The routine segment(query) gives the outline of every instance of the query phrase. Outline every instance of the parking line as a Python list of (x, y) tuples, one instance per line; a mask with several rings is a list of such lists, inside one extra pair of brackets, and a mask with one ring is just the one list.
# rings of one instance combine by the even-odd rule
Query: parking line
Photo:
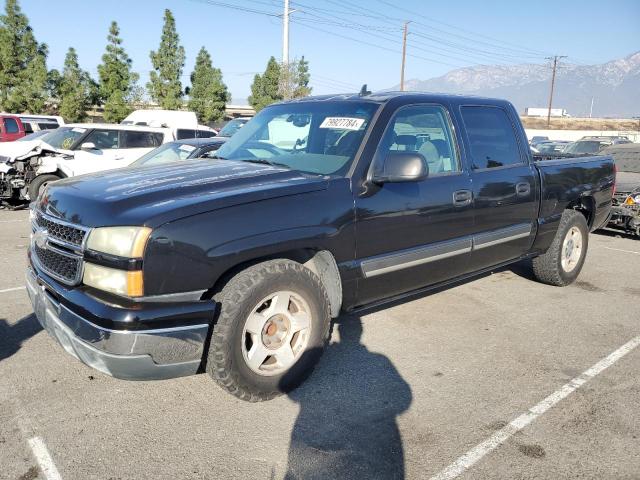
[(61, 477), (43, 440), (39, 437), (34, 437), (28, 440), (29, 445), (42, 472), (47, 480), (61, 480)]
[(616, 251), (640, 255), (640, 252), (632, 251), (628, 250), (620, 249), (604, 246), (603, 248), (611, 250)]
[(16, 219), (14, 220), (0, 220), (0, 223), (11, 223), (26, 222), (29, 220), (27, 219)]
[(622, 346), (556, 391), (496, 432), (490, 437), (470, 450), (429, 480), (452, 480), (460, 475), (502, 444), (512, 436), (524, 428), (552, 407), (568, 396), (587, 382), (612, 365), (640, 345), (640, 334)]
[(21, 290), (26, 289), (25, 285), (20, 287), (14, 287), (0, 290), (0, 293), (4, 293)]

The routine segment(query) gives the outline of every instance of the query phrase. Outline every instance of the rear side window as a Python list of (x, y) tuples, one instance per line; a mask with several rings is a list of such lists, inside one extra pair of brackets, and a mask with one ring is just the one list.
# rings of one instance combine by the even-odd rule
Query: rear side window
[(6, 133), (19, 133), (19, 128), (17, 123), (15, 119), (11, 118), (5, 118), (4, 122), (5, 124)]
[(48, 123), (38, 123), (38, 126), (40, 130), (55, 129), (59, 127), (60, 126), (56, 123), (46, 122)]
[(28, 122), (24, 123), (23, 121), (23, 125), (25, 132), (25, 134), (28, 134), (33, 133), (33, 129), (31, 123)]
[(494, 168), (518, 164), (522, 163), (513, 126), (507, 114), (501, 107), (467, 106), (460, 108), (470, 146), (472, 160), (474, 169), (481, 169)]
[(130, 131), (121, 131), (120, 148), (154, 148), (160, 146), (163, 140), (163, 134), (158, 132)]
[(192, 129), (178, 129), (176, 133), (177, 140), (196, 138), (196, 130)]
[(216, 133), (212, 131), (208, 130), (197, 130), (196, 135), (197, 133), (197, 138), (210, 138), (216, 136)]

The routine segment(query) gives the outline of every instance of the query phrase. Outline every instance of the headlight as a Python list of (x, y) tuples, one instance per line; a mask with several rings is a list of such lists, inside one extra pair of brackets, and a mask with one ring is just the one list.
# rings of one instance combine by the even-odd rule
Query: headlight
[(128, 258), (142, 258), (145, 247), (152, 229), (145, 227), (102, 227), (92, 230), (87, 241), (87, 248), (100, 252)]
[(105, 291), (130, 297), (137, 297), (143, 295), (143, 278), (142, 271), (129, 271), (116, 269), (102, 266), (90, 263), (85, 263), (83, 279), (83, 284)]

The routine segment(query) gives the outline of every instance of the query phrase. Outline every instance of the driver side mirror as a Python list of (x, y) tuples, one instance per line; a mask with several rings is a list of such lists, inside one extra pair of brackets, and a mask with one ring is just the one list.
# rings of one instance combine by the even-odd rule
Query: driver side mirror
[(373, 181), (378, 184), (420, 181), (428, 177), (429, 173), (428, 164), (424, 156), (417, 152), (405, 151), (390, 151), (385, 158), (381, 171), (374, 176)]
[(80, 147), (83, 150), (95, 150), (97, 149), (95, 144), (92, 142), (84, 142), (86, 143), (82, 143)]

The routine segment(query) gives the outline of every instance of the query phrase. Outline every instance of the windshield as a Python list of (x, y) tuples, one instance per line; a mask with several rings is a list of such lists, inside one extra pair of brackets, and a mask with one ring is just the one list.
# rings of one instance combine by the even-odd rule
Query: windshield
[(365, 132), (379, 104), (369, 102), (335, 101), (281, 104), (267, 107), (249, 122), (218, 151), (218, 158), (263, 163), (269, 163), (308, 173), (321, 174), (342, 174), (348, 169), (364, 137)]
[(45, 136), (52, 133), (50, 130), (39, 130), (41, 131), (34, 132), (27, 135), (15, 141), (31, 141), (35, 140), (39, 138), (43, 140), (45, 140)]
[(152, 165), (158, 165), (188, 159), (197, 149), (196, 147), (191, 145), (182, 143), (170, 142), (159, 147), (147, 153), (134, 162), (131, 166)]
[(235, 119), (228, 122), (219, 132), (217, 136), (230, 137), (234, 134), (244, 125), (249, 121), (245, 119)]
[(594, 153), (598, 153), (606, 144), (602, 142), (596, 141), (578, 141), (568, 146), (566, 150), (567, 153), (582, 154)]
[(86, 133), (87, 129), (79, 127), (61, 127), (51, 132), (45, 137), (40, 137), (43, 141), (52, 147), (58, 149), (70, 150), (79, 139)]

